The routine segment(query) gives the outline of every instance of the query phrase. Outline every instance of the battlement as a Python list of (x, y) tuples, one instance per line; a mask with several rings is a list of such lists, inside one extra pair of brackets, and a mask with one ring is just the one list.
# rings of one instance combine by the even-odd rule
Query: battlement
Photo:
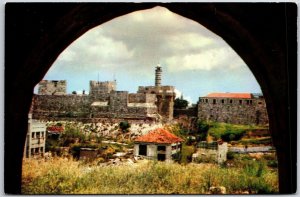
[(39, 83), (38, 94), (43, 95), (66, 95), (66, 92), (67, 84), (66, 80), (43, 80)]
[(94, 95), (94, 94), (105, 93), (109, 93), (113, 91), (116, 91), (116, 81), (106, 81), (102, 82), (98, 81), (90, 81), (90, 90), (89, 94)]
[(139, 86), (137, 92), (140, 93), (158, 94), (174, 94), (175, 92), (175, 87), (173, 86)]

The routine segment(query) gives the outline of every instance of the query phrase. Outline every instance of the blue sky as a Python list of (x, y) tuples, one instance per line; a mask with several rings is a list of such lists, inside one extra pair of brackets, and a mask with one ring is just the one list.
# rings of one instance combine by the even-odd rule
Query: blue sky
[(161, 7), (157, 7), (147, 10), (134, 12), (114, 19), (90, 30), (72, 43), (66, 50), (61, 53), (47, 73), (44, 78), (48, 80), (67, 80), (67, 92), (89, 90), (89, 80), (95, 80), (104, 81), (117, 80), (117, 90), (126, 90), (133, 93), (137, 91), (138, 86), (150, 85), (154, 85), (154, 70), (158, 63), (162, 66), (163, 71), (162, 78), (162, 85), (173, 85), (176, 89), (179, 97), (182, 92), (184, 98), (195, 104), (199, 97), (212, 92), (246, 92), (261, 93), (260, 87), (252, 73), (243, 61), (224, 40), (197, 23), (173, 13), (166, 9)]

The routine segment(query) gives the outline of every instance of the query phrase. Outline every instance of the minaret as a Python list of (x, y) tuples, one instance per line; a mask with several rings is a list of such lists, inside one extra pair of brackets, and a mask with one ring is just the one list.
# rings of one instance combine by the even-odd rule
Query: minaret
[(160, 66), (160, 64), (158, 64), (157, 68), (156, 66), (155, 75), (155, 85), (156, 87), (161, 86), (161, 76), (162, 70)]

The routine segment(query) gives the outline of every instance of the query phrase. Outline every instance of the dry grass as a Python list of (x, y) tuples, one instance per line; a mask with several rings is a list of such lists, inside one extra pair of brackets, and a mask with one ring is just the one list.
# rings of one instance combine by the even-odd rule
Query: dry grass
[(173, 164), (161, 162), (145, 161), (129, 166), (109, 166), (103, 167), (86, 165), (74, 160), (68, 160), (60, 158), (55, 158), (51, 161), (25, 159), (23, 166), (23, 177), (22, 192), (25, 194), (207, 194), (210, 186), (225, 186), (228, 193), (238, 193), (242, 191), (249, 191), (252, 193), (274, 193), (278, 192), (278, 186), (277, 173), (274, 171), (266, 171), (259, 177), (247, 173), (244, 169), (232, 168), (222, 168), (213, 164), (193, 164), (183, 165), (172, 163)]

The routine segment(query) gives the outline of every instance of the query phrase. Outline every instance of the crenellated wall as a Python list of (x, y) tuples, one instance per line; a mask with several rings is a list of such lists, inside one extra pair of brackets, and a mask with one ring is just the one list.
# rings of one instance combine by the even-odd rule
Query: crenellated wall
[(66, 95), (67, 91), (66, 92), (67, 82), (64, 80), (43, 80), (39, 83), (38, 92), (39, 94), (46, 95)]
[(96, 95), (48, 95), (34, 95), (32, 102), (32, 113), (34, 119), (55, 119), (53, 120), (62, 119), (88, 119), (103, 118), (126, 119), (150, 119), (154, 120), (160, 118), (157, 114), (157, 108), (155, 104), (155, 95), (145, 94), (130, 94), (126, 91), (113, 91), (109, 93), (103, 93)]

